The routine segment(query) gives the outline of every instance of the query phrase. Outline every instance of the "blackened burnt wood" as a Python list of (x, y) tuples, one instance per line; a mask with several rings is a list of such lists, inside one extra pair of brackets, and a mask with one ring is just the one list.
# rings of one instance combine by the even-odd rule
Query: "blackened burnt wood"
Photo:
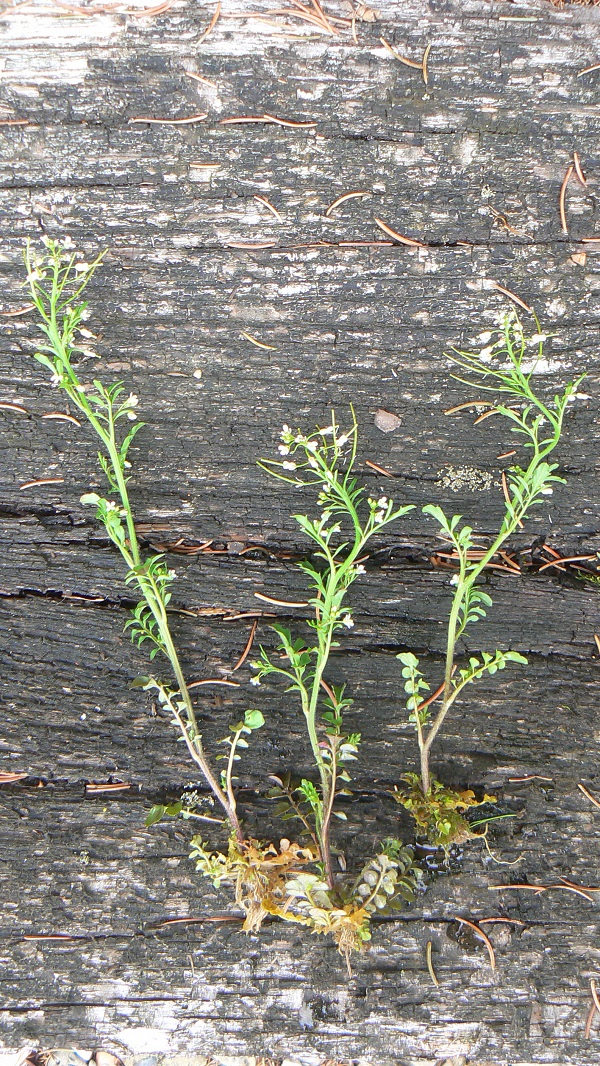
[[(23, 783), (0, 786), (2, 833), (0, 956), (2, 1039), (7, 1045), (110, 1044), (123, 1053), (143, 1036), (148, 1052), (215, 1052), (419, 1064), (462, 1053), (473, 1063), (528, 1060), (589, 1066), (596, 1061), (597, 1027), (583, 1039), (599, 931), (593, 903), (562, 890), (492, 893), (495, 882), (598, 883), (598, 817), (576, 784), (598, 784), (599, 591), (570, 572), (536, 571), (542, 543), (567, 555), (594, 555), (600, 546), (598, 494), (599, 254), (585, 239), (598, 235), (598, 85), (600, 44), (597, 13), (592, 7), (383, 0), (377, 21), (344, 26), (336, 37), (249, 0), (229, 5), (206, 40), (200, 40), (215, 10), (177, 2), (164, 14), (139, 19), (107, 10), (88, 17), (42, 2), (39, 10), (3, 10), (0, 129), (0, 402), (21, 406), (0, 408), (0, 552), (2, 716), (0, 770), (27, 773)], [(400, 921), (376, 927), (373, 951), (357, 962), (350, 982), (332, 947), (279, 924), (245, 940), (230, 902), (197, 879), (186, 857), (190, 835), (180, 823), (143, 828), (148, 808), (197, 782), (170, 725), (130, 683), (148, 661), (121, 633), (132, 601), (117, 560), (80, 496), (100, 484), (90, 432), (42, 415), (67, 410), (32, 357), (36, 338), (22, 285), (22, 244), (44, 235), (70, 235), (90, 255), (109, 250), (89, 292), (98, 372), (138, 393), (146, 427), (136, 440), (131, 488), (141, 538), (150, 549), (210, 545), (218, 554), (177, 558), (173, 624), (188, 679), (235, 679), (240, 687), (196, 688), (199, 719), (212, 746), (240, 710), (258, 704), (268, 719), (241, 770), (241, 800), (251, 832), (277, 831), (264, 792), (267, 773), (311, 771), (297, 710), (277, 685), (249, 688), (250, 663), (232, 673), (257, 616), (256, 640), (272, 648), (275, 618), (305, 633), (305, 613), (256, 598), (306, 599), (296, 561), (308, 552), (291, 513), (312, 501), (265, 478), (255, 460), (274, 455), (282, 423), (309, 429), (354, 404), (360, 425), (359, 473), (371, 492), (391, 495), (416, 509), (377, 541), (350, 598), (356, 625), (332, 658), (329, 680), (347, 683), (364, 746), (337, 843), (353, 868), (387, 832), (411, 833), (389, 792), (415, 761), (414, 737), (402, 711), (397, 652), (417, 650), (433, 684), (440, 680), (450, 573), (433, 567), (437, 530), (420, 508), (432, 500), (465, 517), (485, 539), (502, 514), (501, 471), (524, 456), (499, 418), (473, 426), (477, 411), (443, 412), (482, 394), (454, 381), (445, 351), (473, 345), (510, 303), (498, 284), (534, 308), (548, 337), (540, 387), (548, 397), (585, 370), (557, 457), (566, 482), (536, 510), (510, 546), (522, 574), (489, 573), (494, 609), (461, 645), (461, 654), (512, 646), (531, 660), (477, 686), (455, 707), (434, 751), (433, 769), (450, 784), (493, 791), (509, 819), (496, 824), (492, 843), (499, 857), (522, 862), (500, 867), (477, 845), (456, 875), (440, 878)], [(457, 936), (456, 914), (472, 919), (504, 915), (527, 925), (487, 925), (499, 958), (493, 973), (482, 945)], [(577, 150), (588, 185), (571, 180), (566, 193), (567, 234), (561, 227), (558, 191)], [(381, 37), (414, 61), (430, 43), (428, 83), (385, 51)], [(264, 114), (313, 127), (221, 123), (221, 119)], [(184, 118), (205, 112), (207, 119), (180, 127), (132, 122), (135, 118)], [(384, 436), (373, 423), (380, 407), (400, 417), (399, 428)], [(391, 245), (374, 218), (425, 247)], [(434, 990), (424, 964), (428, 939), (441, 988)], [(205, 917), (199, 926), (160, 925), (167, 917)], [(93, 782), (130, 785), (119, 793), (90, 793)], [(326, 215), (327, 207), (346, 192), (363, 192)], [(326, 11), (347, 18), (351, 6), (331, 1)], [(22, 489), (31, 480), (48, 477), (61, 482)], [(54, 933), (74, 940), (23, 940)], [(260, 11), (268, 21), (229, 16)]]

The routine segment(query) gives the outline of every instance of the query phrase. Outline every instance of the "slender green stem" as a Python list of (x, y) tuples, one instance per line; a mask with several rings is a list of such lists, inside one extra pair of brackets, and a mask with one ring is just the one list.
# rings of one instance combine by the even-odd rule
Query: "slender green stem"
[(232, 809), (236, 810), (236, 803), (235, 796), (233, 791), (232, 782), (233, 767), (235, 758), (236, 747), (242, 732), (242, 729), (236, 731), (230, 741), (230, 750), (227, 763), (226, 776), (226, 791), (229, 802)]
[[(59, 312), (67, 308), (68, 300), (60, 301), (67, 284), (71, 279), (76, 256), (71, 256), (65, 266), (61, 268), (62, 254), (57, 245), (50, 247), (51, 286), (49, 291), (38, 285), (30, 250), (25, 254), (32, 296), (44, 324), (42, 328), (50, 345), (43, 350), (53, 356), (59, 384), (88, 421), (106, 449), (110, 473), (109, 481), (117, 489), (127, 529), (127, 539), (118, 539), (107, 524), (107, 531), (124, 559), (128, 569), (135, 577), (139, 590), (157, 625), (161, 646), (169, 659), (185, 708), (186, 724), (172, 701), (168, 699), (168, 704), (179, 726), (190, 753), (202, 771), (209, 786), (223, 808), (238, 840), (243, 840), (233, 792), (226, 794), (219, 784), (208, 762), (203, 746), (192, 701), (172, 638), (163, 593), (150, 568), (142, 561), (127, 484), (123, 469), (124, 459), (117, 442), (116, 422), (120, 412), (115, 413), (112, 394), (99, 385), (104, 414), (99, 413), (91, 404), (71, 362), (72, 347), (70, 343), (75, 323), (79, 321), (80, 307), (64, 320), (71, 323), (61, 328), (58, 318)], [(76, 284), (70, 299), (73, 303), (86, 286), (101, 257), (84, 273), (81, 282)]]
[[(472, 565), (468, 565), (467, 551), (455, 540), (460, 562), (460, 568), (448, 622), (444, 682), (441, 707), (424, 736), (418, 733), (422, 789), (425, 795), (430, 789), (429, 758), (431, 747), (450, 709), (466, 682), (452, 685), (452, 677), (455, 666), (455, 652), (457, 637), (464, 629), (466, 618), (459, 624), (462, 609), (465, 613), (470, 590), (486, 566), (506, 541), (515, 531), (528, 510), (533, 498), (525, 493), (520, 500), (516, 495), (508, 502), (500, 531), (479, 561)], [(475, 357), (470, 361), (455, 359), (459, 364), (483, 376), (489, 373), (501, 381), (500, 391), (512, 393), (519, 396), (538, 410), (539, 414), (531, 425), (527, 423), (527, 410), (521, 418), (505, 407), (498, 409), (519, 426), (519, 430), (528, 436), (533, 455), (521, 479), (526, 489), (534, 484), (536, 470), (559, 443), (562, 431), (566, 400), (571, 385), (561, 400), (557, 400), (554, 411), (550, 410), (533, 392), (530, 386), (531, 373), (525, 376), (521, 369), (521, 360), (525, 349), (522, 341), (520, 356), (515, 354), (508, 326), (505, 330), (506, 348), (513, 366), (512, 377), (480, 365)], [(548, 421), (552, 428), (552, 435), (539, 442), (540, 416)]]

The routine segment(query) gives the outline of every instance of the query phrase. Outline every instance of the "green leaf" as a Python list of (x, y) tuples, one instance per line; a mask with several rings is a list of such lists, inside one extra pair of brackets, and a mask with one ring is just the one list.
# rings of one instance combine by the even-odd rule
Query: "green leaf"
[(136, 689), (139, 688), (145, 689), (148, 686), (152, 679), (148, 676), (140, 675), (130, 682), (130, 688)]
[(98, 505), (101, 500), (101, 496), (94, 492), (83, 494), (80, 498), (80, 502), (84, 505)]
[(152, 807), (145, 820), (145, 825), (149, 827), (161, 820), (165, 813), (166, 809), (164, 805), (159, 804)]
[[(396, 658), (410, 671), (416, 669), (419, 664), (419, 659), (411, 652), (397, 654)], [(405, 674), (402, 670), (402, 676), (406, 677), (410, 676), (410, 672)]]
[(264, 717), (261, 711), (257, 709), (249, 709), (245, 711), (244, 720), (244, 725), (251, 730), (256, 730), (263, 726), (265, 721)]

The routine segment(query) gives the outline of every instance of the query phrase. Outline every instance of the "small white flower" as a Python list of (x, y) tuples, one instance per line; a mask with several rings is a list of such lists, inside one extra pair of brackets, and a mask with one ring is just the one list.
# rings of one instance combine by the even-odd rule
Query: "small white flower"
[(541, 494), (546, 495), (551, 495), (553, 494), (553, 490), (550, 486), (541, 490)]
[(322, 436), (326, 436), (333, 435), (334, 431), (334, 430), (333, 426), (329, 426), (318, 430), (320, 431), (319, 432)]
[(282, 432), (281, 436), (287, 435), (291, 433), (291, 431), (290, 427), (286, 424), (285, 423), (282, 427)]
[(127, 413), (127, 418), (132, 421), (137, 420), (137, 415), (134, 411), (130, 410)]
[(176, 578), (177, 574), (173, 569), (169, 569), (167, 572), (167, 576), (172, 580)]
[(54, 388), (55, 387), (61, 383), (61, 378), (57, 373), (53, 373), (51, 379), (51, 384)]
[(85, 339), (95, 339), (95, 335), (89, 330), (85, 328), (80, 328), (78, 331), (81, 336)]
[(129, 407), (136, 407), (139, 403), (139, 397), (135, 394), (130, 394), (126, 401)]
[(458, 574), (456, 574), (451, 577), (449, 584), (453, 586), (457, 586), (459, 583), (459, 578)]
[(297, 465), (295, 462), (287, 461), (282, 462), (282, 468), (289, 471), (293, 471), (297, 469)]
[(492, 345), (484, 348), (480, 352), (480, 359), (484, 360), (489, 359), (492, 354), (494, 349)]
[(289, 454), (290, 450), (290, 448), (286, 445), (282, 445), (284, 444), (278, 446), (278, 450), (280, 454), (284, 456)]
[(383, 522), (386, 516), (384, 511), (377, 511), (374, 515), (374, 519), (375, 523), (379, 524)]
[(355, 567), (355, 573), (358, 575), (366, 573), (366, 570), (364, 566), (365, 565), (359, 564)]
[(43, 279), (46, 275), (42, 272), (36, 269), (35, 269), (27, 275), (28, 281), (32, 282)]
[(350, 614), (346, 614), (342, 620), (342, 624), (349, 629), (354, 627), (354, 622)]
[(250, 684), (256, 687), (260, 686), (261, 684), (260, 678), (257, 676), (250, 678)]
[(337, 443), (339, 447), (343, 447), (348, 441), (349, 439), (348, 435), (345, 434), (338, 438)]
[(70, 235), (66, 235), (60, 243), (64, 249), (68, 249), (73, 250), (76, 246)]
[(82, 273), (88, 271), (90, 268), (88, 263), (84, 261), (74, 264), (74, 271), (77, 273)]
[(483, 344), (487, 344), (491, 339), (494, 334), (490, 331), (486, 331), (479, 334), (478, 338)]
[(312, 457), (308, 457), (308, 464), (311, 468), (316, 469), (318, 469), (318, 465), (317, 461), (313, 458)]
[(548, 339), (548, 335), (540, 333), (538, 333), (531, 336), (528, 340), (528, 344), (533, 345), (543, 343)]
[(305, 445), (307, 450), (313, 453), (317, 451), (318, 445), (316, 441), (312, 440), (306, 440)]
[(388, 498), (385, 496), (381, 496), (376, 502), (378, 508), (386, 508), (388, 504)]

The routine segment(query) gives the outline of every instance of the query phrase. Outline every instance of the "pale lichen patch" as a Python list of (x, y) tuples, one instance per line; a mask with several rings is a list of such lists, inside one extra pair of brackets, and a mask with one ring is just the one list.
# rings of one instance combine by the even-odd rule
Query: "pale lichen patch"
[(449, 489), (454, 492), (466, 491), (475, 492), (487, 491), (494, 485), (494, 476), (491, 472), (472, 466), (463, 466), (457, 467), (449, 466), (443, 468), (437, 472), (436, 486), (442, 488)]

